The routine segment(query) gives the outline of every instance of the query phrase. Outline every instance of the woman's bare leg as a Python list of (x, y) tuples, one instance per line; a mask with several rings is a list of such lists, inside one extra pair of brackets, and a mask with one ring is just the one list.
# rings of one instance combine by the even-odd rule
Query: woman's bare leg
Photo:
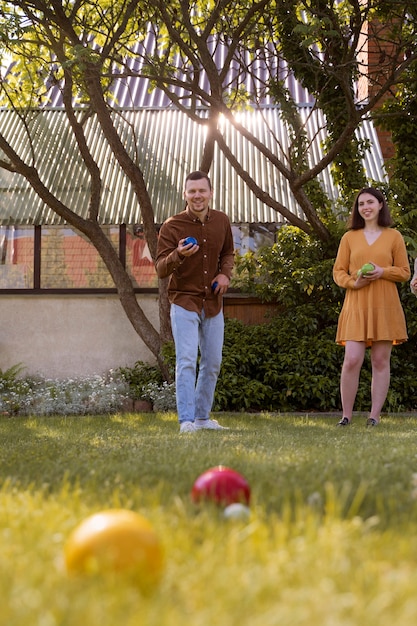
[(343, 412), (343, 416), (351, 420), (353, 409), (358, 387), (360, 373), (365, 354), (365, 342), (346, 341), (344, 360), (341, 373), (340, 388)]
[(379, 341), (373, 343), (371, 350), (372, 376), (371, 393), (372, 402), (371, 407), (370, 418), (379, 422), (382, 409), (388, 392), (390, 381), (390, 360), (392, 348), (392, 342), (388, 341)]

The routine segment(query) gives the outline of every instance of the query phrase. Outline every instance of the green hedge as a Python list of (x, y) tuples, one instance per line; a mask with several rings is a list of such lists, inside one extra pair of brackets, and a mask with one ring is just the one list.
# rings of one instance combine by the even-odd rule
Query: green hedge
[[(227, 321), (223, 361), (215, 398), (215, 410), (332, 411), (341, 409), (339, 385), (344, 349), (335, 343), (338, 316), (344, 299), (344, 291), (336, 286), (331, 275), (340, 232), (335, 234), (331, 244), (323, 244), (292, 226), (280, 228), (276, 244), (261, 251), (256, 257), (250, 253), (237, 260), (234, 284), (266, 301), (276, 300), (281, 305), (279, 314), (268, 323), (260, 326), (246, 326), (235, 320)], [(409, 282), (398, 287), (407, 322), (409, 342), (393, 348), (391, 364), (391, 384), (384, 410), (391, 412), (417, 410), (417, 299), (410, 293)], [(370, 392), (371, 372), (369, 354), (367, 350), (354, 410), (367, 411), (370, 407)]]
[[(330, 411), (341, 410), (339, 385), (344, 349), (335, 343), (337, 320), (323, 328), (313, 312), (310, 321), (317, 321), (316, 330), (305, 324), (304, 312), (296, 309), (280, 315), (269, 323), (259, 326), (247, 326), (236, 320), (227, 320), (222, 368), (215, 395), (215, 410), (234, 411), (240, 410), (251, 411), (269, 410), (278, 411)], [(384, 410), (388, 412), (399, 412), (417, 409), (417, 373), (416, 338), (417, 300), (407, 294), (409, 326), (409, 342), (393, 348), (391, 364), (391, 384)], [(371, 372), (369, 354), (367, 349), (355, 406), (356, 411), (368, 411), (370, 407), (370, 392)]]

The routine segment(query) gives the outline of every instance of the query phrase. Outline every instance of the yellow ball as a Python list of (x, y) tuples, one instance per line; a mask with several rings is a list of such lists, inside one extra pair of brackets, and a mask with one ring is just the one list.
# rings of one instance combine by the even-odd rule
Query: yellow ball
[(68, 572), (81, 573), (126, 572), (143, 588), (150, 588), (159, 582), (163, 569), (163, 552), (157, 536), (149, 521), (140, 515), (132, 511), (121, 509), (110, 509), (92, 515), (79, 524), (71, 534), (64, 548), (65, 563)]

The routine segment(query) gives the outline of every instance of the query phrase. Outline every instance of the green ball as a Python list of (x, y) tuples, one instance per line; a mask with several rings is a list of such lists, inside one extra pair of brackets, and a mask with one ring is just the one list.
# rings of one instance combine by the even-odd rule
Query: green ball
[(365, 263), (358, 272), (358, 276), (366, 276), (368, 272), (370, 272), (374, 270), (375, 269), (375, 265), (372, 263)]

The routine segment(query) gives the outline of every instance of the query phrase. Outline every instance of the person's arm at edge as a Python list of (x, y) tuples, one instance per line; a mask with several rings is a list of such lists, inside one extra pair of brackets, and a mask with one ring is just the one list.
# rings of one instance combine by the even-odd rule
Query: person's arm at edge
[(410, 282), (410, 288), (412, 293), (417, 296), (417, 259), (416, 257), (414, 264), (414, 274)]

